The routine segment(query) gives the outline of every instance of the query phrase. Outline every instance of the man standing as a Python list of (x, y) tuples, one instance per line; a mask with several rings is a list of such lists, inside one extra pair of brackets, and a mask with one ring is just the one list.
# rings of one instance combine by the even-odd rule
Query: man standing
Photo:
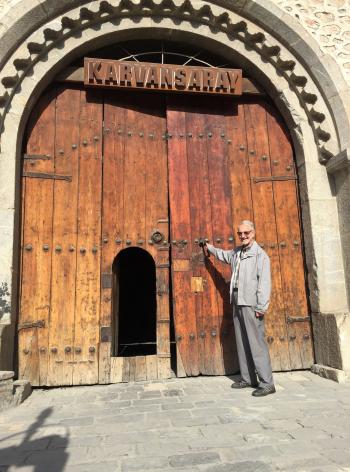
[(245, 220), (240, 223), (237, 232), (241, 245), (232, 250), (223, 250), (201, 241), (205, 255), (213, 254), (216, 258), (223, 262), (231, 265), (232, 273), (230, 285), (230, 300), (234, 305), (234, 323), (241, 376), (241, 381), (232, 384), (232, 388), (258, 387), (252, 392), (253, 396), (265, 396), (275, 392), (268, 347), (265, 339), (264, 316), (269, 306), (271, 287), (270, 261), (268, 256), (255, 240), (255, 227), (251, 221)]

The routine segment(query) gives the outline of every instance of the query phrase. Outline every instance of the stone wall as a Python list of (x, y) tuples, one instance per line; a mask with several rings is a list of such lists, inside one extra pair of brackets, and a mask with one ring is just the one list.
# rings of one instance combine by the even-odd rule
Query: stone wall
[(313, 35), (323, 51), (333, 56), (339, 64), (348, 83), (350, 84), (350, 4), (349, 0), (302, 0), (298, 1), (292, 0), (273, 0), (276, 4), (297, 19), (306, 30)]

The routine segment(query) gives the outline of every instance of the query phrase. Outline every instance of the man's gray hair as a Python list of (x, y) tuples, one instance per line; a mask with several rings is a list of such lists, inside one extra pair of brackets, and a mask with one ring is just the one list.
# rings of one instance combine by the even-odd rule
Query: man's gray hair
[(252, 230), (255, 230), (255, 226), (253, 222), (249, 220), (242, 220), (239, 225), (239, 226), (241, 225), (245, 225), (251, 227)]

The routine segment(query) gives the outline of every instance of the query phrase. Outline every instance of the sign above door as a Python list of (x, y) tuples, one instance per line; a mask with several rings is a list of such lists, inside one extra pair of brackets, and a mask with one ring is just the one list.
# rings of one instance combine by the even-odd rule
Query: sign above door
[(113, 60), (108, 59), (84, 58), (84, 84), (88, 86), (136, 89), (181, 92), (200, 93), (222, 95), (242, 95), (242, 70), (238, 69), (232, 69), (192, 66)]

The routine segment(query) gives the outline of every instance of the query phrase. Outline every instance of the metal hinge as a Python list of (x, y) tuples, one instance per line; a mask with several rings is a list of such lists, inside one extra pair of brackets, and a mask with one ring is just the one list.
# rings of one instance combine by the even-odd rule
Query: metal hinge
[(65, 180), (71, 182), (73, 177), (69, 176), (61, 175), (48, 173), (30, 172), (23, 172), (22, 175), (23, 177), (36, 178), (48, 179), (61, 180)]
[(42, 154), (24, 154), (23, 159), (28, 160), (50, 160), (51, 158), (51, 156), (50, 155)]
[(278, 176), (258, 177), (251, 177), (251, 180), (255, 183), (273, 181), (280, 181), (297, 180), (297, 176), (295, 175), (289, 175), (287, 176)]
[(19, 325), (18, 326), (17, 330), (19, 331), (24, 329), (39, 328), (44, 328), (45, 326), (45, 320), (37, 320), (39, 321), (31, 322), (26, 322)]
[(288, 316), (287, 319), (287, 323), (289, 324), (297, 322), (306, 322), (310, 321), (310, 316), (300, 317), (292, 317)]

